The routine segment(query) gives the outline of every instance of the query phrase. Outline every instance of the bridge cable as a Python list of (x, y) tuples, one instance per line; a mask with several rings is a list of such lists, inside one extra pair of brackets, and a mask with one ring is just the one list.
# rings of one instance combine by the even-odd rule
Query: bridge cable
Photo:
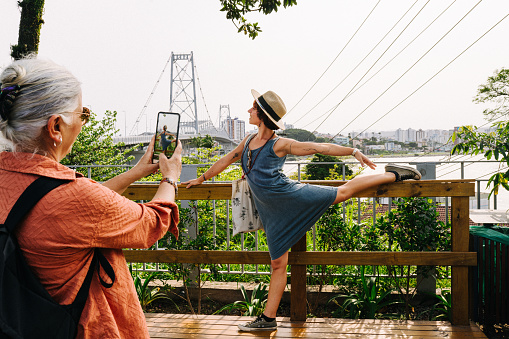
[(130, 132), (130, 135), (132, 135), (140, 120), (148, 106), (155, 91), (167, 67), (171, 60), (171, 55), (170, 57), (167, 61), (162, 71), (153, 88), (148, 98), (132, 128)]
[(204, 96), (203, 91), (201, 85), (200, 79), (198, 73), (197, 68), (198, 67), (194, 66), (196, 74), (196, 78), (198, 82), (199, 89), (202, 97), (203, 103), (205, 107), (209, 121), (212, 125), (216, 132), (218, 132), (218, 130), (214, 124), (207, 107)]

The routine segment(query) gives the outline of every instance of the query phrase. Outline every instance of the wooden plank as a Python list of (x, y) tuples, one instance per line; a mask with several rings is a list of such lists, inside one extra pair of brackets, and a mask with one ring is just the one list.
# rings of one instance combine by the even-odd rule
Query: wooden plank
[[(436, 197), (445, 196), (475, 196), (475, 184), (467, 180), (460, 181), (444, 180), (427, 180), (425, 181), (408, 181), (381, 185), (358, 193), (353, 197), (421, 197), (432, 196)], [(227, 200), (231, 199), (231, 183), (204, 183), (206, 184), (197, 185), (187, 190), (184, 185), (180, 184), (177, 199), (182, 200)], [(123, 194), (126, 197), (132, 200), (151, 200), (158, 188), (158, 184), (134, 184), (129, 186)], [(338, 186), (343, 185), (346, 181), (336, 181), (328, 180), (326, 181), (303, 181), (303, 183), (309, 183), (330, 186)]]
[[(451, 288), (452, 310), (452, 323), (455, 325), (469, 325), (469, 319), (468, 317), (469, 295), (468, 267), (451, 266)], [(463, 252), (468, 251), (469, 245), (469, 197), (452, 197), (451, 202), (451, 212), (452, 252)]]
[(284, 338), (288, 339), (293, 338), (370, 338), (377, 339), (389, 337), (394, 338), (435, 338), (439, 337), (456, 338), (487, 338), (473, 323), (466, 326), (454, 326), (446, 322), (422, 321), (400, 321), (373, 319), (351, 319), (315, 318), (302, 322), (292, 322), (287, 318), (277, 317), (278, 327), (277, 331), (267, 332), (238, 332), (237, 324), (249, 321), (253, 317), (203, 315), (161, 314), (146, 314), (147, 323), (151, 338), (202, 338), (206, 339), (213, 338)]
[[(304, 253), (294, 252), (289, 252), (289, 265), (299, 264), (304, 265), (322, 265), (326, 264), (333, 265), (427, 265), (450, 266), (475, 266), (477, 262), (476, 252), (346, 252), (327, 252), (309, 251)], [(205, 263), (228, 264), (270, 264), (270, 257), (268, 252), (262, 251), (212, 251), (190, 250), (123, 250), (127, 262), (154, 263)]]
[[(298, 264), (291, 264), (291, 290), (290, 317), (292, 321), (305, 321), (307, 312), (307, 302), (306, 279), (306, 265)], [(301, 254), (306, 252), (306, 233), (292, 248), (291, 253), (295, 254), (297, 253)]]

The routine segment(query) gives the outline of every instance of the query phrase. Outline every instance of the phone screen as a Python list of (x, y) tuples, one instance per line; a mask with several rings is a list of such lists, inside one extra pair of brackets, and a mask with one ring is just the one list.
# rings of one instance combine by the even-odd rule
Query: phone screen
[(159, 155), (162, 151), (168, 158), (173, 154), (177, 144), (179, 132), (180, 114), (176, 113), (166, 112), (159, 112), (157, 117), (156, 132), (156, 136), (152, 161), (156, 164), (159, 160)]

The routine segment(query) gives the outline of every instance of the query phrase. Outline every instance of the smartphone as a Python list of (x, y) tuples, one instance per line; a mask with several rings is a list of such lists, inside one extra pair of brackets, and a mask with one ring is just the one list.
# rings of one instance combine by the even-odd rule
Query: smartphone
[(179, 133), (180, 118), (180, 114), (171, 112), (159, 112), (157, 116), (156, 132), (156, 136), (153, 155), (152, 160), (153, 163), (157, 163), (159, 160), (159, 154), (163, 152), (167, 157), (171, 157), (175, 150), (178, 141)]

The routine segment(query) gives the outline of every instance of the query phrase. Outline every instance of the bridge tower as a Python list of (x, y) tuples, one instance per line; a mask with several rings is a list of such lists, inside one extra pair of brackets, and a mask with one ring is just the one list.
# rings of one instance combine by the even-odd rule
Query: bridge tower
[(176, 54), (172, 52), (171, 57), (170, 97), (170, 111), (182, 114), (181, 115), (181, 132), (189, 134), (199, 134), (199, 123), (197, 109), (196, 96), (193, 51), (189, 54)]
[(230, 132), (229, 125), (228, 123), (231, 118), (230, 115), (230, 109), (229, 105), (220, 105), (219, 118), (219, 128), (226, 131), (228, 135), (229, 136), (233, 135)]

